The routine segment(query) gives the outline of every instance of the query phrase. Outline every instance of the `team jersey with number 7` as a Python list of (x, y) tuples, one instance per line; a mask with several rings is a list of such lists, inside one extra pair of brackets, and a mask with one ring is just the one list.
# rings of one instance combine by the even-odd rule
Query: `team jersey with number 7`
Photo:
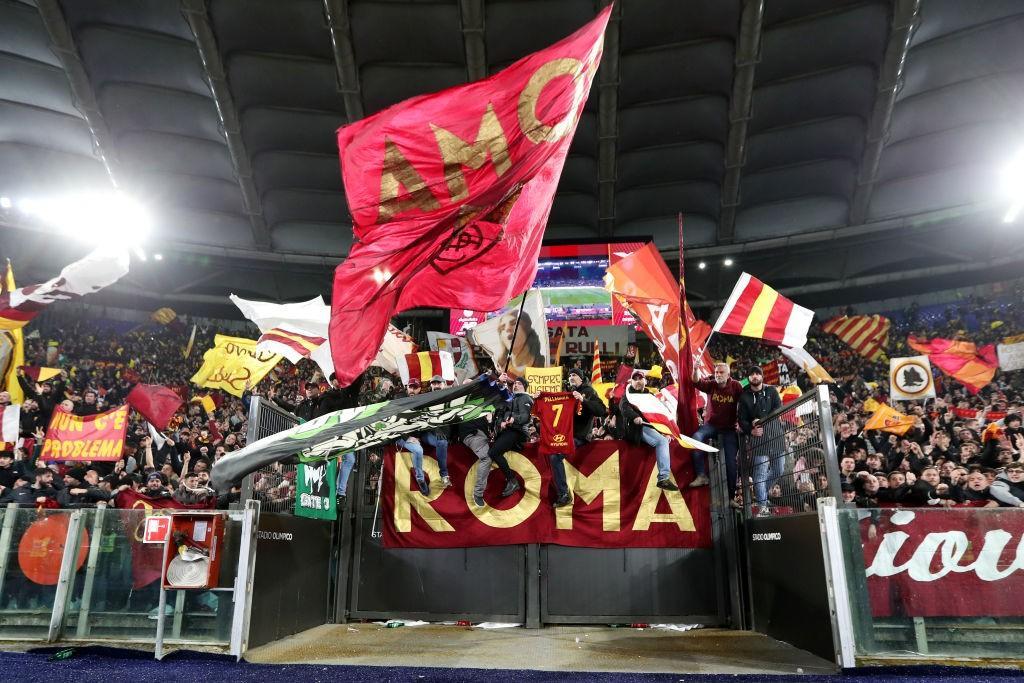
[(531, 414), (539, 418), (540, 426), (540, 435), (538, 453), (544, 455), (558, 453), (570, 455), (575, 453), (573, 421), (582, 404), (569, 392), (548, 393), (541, 392), (535, 399)]

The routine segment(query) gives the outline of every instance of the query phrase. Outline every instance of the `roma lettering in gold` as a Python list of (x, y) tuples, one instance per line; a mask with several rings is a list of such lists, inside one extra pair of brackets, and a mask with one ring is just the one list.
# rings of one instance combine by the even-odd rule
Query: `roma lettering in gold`
[[(567, 461), (564, 463), (568, 488), (586, 504), (591, 504), (598, 496), (602, 494), (602, 531), (616, 532), (620, 531), (620, 513), (621, 505), (619, 451), (615, 452), (588, 476), (583, 475)], [(573, 505), (556, 508), (556, 528), (560, 530), (571, 530), (573, 522)]]
[[(431, 506), (430, 502), (437, 499), (443, 492), (441, 488), (432, 489), (429, 495), (425, 497), (417, 490), (411, 491), (412, 478), (410, 472), (412, 465), (412, 457), (408, 451), (400, 450), (395, 453), (394, 521), (397, 532), (410, 532), (412, 528), (412, 513), (414, 509), (433, 531), (453, 532), (454, 528)], [(424, 456), (423, 469), (429, 480), (438, 482), (441, 476), (435, 459)]]
[[(398, 148), (389, 138), (385, 137), (384, 146), (384, 159), (381, 178), (379, 204), (378, 223), (386, 222), (398, 214), (416, 208), (425, 211), (436, 210), (441, 206), (422, 177), (413, 167)], [(400, 199), (403, 189), (410, 195), (407, 199)]]
[(482, 509), (477, 508), (473, 502), (473, 488), (479, 461), (473, 464), (465, 478), (464, 493), (470, 511), (483, 523), (494, 528), (512, 528), (527, 520), (536, 510), (540, 503), (541, 474), (530, 460), (518, 452), (508, 451), (505, 455), (510, 467), (523, 477), (524, 485), (524, 494), (517, 504), (510, 509), (500, 510), (487, 506)]
[[(657, 468), (652, 468), (637, 515), (632, 528), (635, 531), (647, 531), (652, 523), (675, 523), (680, 531), (696, 531), (695, 526), (689, 509), (680, 491), (667, 491), (657, 487)], [(667, 499), (671, 513), (657, 513), (656, 509), (663, 495)]]
[(489, 103), (481, 119), (479, 128), (473, 143), (468, 143), (449, 131), (434, 124), (430, 124), (439, 148), (444, 165), (445, 179), (452, 202), (462, 201), (468, 197), (468, 188), (461, 166), (477, 169), (481, 168), (490, 155), (496, 174), (499, 178), (511, 168), (507, 139), (492, 105)]

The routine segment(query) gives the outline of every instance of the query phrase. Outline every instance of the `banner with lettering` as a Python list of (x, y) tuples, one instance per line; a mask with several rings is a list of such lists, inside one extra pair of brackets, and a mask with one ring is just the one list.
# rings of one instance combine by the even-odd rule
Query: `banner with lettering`
[(296, 490), (294, 511), (296, 515), (311, 518), (333, 520), (337, 518), (336, 497), (337, 459), (298, 464), (296, 476)]
[(931, 509), (882, 510), (874, 532), (870, 532), (871, 519), (860, 520), (860, 529), (872, 616), (878, 617), (1018, 617), (1024, 613), (1024, 516), (1017, 509)]
[(234, 337), (216, 334), (213, 348), (205, 351), (203, 364), (190, 381), (200, 387), (221, 389), (237, 397), (241, 397), (247, 385), (254, 386), (282, 359), (279, 354), (256, 350), (257, 340)]
[(564, 369), (560, 366), (545, 368), (527, 367), (524, 374), (525, 379), (529, 382), (529, 386), (528, 393), (535, 397), (542, 392), (559, 392), (563, 390), (563, 375)]
[(115, 461), (121, 458), (127, 427), (129, 406), (124, 406), (98, 414), (86, 416), (77, 416), (58, 406), (53, 412), (39, 459), (46, 461)]
[(489, 477), (483, 509), (475, 506), (472, 493), (479, 461), (466, 447), (452, 443), (448, 450), (448, 468), (453, 487), (442, 490), (437, 462), (428, 449), (423, 465), (431, 487), (426, 497), (416, 489), (411, 456), (407, 451), (389, 451), (384, 460), (381, 509), (384, 547), (441, 548), (540, 543), (585, 547), (667, 547), (706, 548), (711, 546), (709, 487), (684, 488), (693, 478), (690, 458), (681, 447), (672, 446), (673, 478), (682, 491), (667, 491), (657, 487), (657, 471), (653, 449), (620, 441), (596, 441), (577, 449), (565, 462), (567, 480), (574, 499), (573, 505), (553, 509), (554, 492), (548, 460), (537, 456), (535, 444), (526, 446), (524, 454), (509, 452), (506, 457), (523, 484), (522, 490), (505, 499), (498, 497), (505, 483), (501, 472), (494, 468)]

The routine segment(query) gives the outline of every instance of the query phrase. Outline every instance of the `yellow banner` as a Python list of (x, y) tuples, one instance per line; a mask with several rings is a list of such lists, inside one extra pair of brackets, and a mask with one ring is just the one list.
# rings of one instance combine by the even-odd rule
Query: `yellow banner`
[(903, 435), (912, 428), (915, 423), (915, 418), (903, 414), (885, 404), (879, 404), (878, 409), (869, 418), (864, 426), (864, 430), (879, 430), (899, 435)]
[(533, 396), (537, 396), (540, 392), (559, 392), (563, 390), (563, 369), (560, 365), (556, 367), (546, 368), (526, 367), (524, 375), (525, 379), (529, 382), (528, 392)]
[(215, 338), (214, 347), (205, 352), (203, 365), (191, 379), (193, 383), (201, 387), (221, 389), (240, 398), (248, 383), (250, 387), (255, 385), (282, 359), (279, 354), (256, 350), (257, 341), (217, 334)]

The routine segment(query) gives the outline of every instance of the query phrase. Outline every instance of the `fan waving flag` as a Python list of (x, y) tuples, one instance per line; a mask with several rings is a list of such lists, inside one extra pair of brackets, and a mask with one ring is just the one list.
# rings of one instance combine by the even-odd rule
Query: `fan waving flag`
[(373, 360), (392, 315), (417, 306), (494, 311), (528, 289), (536, 274), (538, 254), (558, 180), (602, 54), (604, 32), (611, 10), (610, 5), (588, 24), (561, 42), (523, 58), (488, 79), (410, 99), (337, 131), (343, 178), (356, 240), (346, 260), (335, 270), (330, 331), (334, 367), (340, 384), (349, 385)]
[(807, 340), (807, 333), (813, 318), (813, 312), (796, 304), (745, 271), (740, 277), (714, 327), (714, 331), (728, 334), (751, 337), (792, 347), (803, 347)]

